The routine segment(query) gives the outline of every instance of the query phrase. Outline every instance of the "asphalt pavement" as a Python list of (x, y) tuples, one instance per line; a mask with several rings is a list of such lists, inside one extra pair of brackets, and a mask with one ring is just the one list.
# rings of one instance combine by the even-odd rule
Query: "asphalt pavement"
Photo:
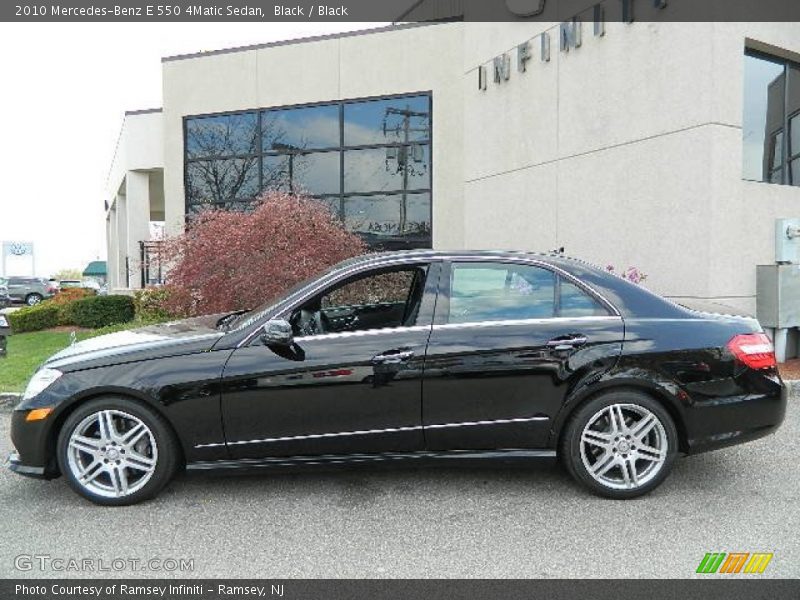
[[(667, 481), (651, 495), (631, 501), (610, 501), (586, 494), (554, 463), (524, 469), (458, 468), (383, 470), (373, 468), (341, 472), (222, 476), (181, 476), (156, 499), (142, 505), (120, 508), (97, 508), (74, 494), (61, 479), (47, 482), (23, 478), (3, 469), (0, 473), (0, 577), (79, 577), (106, 576), (314, 578), (429, 577), (669, 577), (692, 577), (705, 552), (772, 552), (774, 557), (761, 577), (800, 577), (800, 394), (791, 397), (786, 421), (776, 435), (746, 445), (679, 460)], [(0, 411), (0, 451), (4, 457), (12, 448), (8, 436), (9, 412)]]

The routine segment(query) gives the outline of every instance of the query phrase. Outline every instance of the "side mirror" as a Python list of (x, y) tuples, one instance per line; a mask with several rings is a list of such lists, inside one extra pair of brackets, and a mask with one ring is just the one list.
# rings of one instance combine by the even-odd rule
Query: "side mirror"
[(273, 319), (264, 324), (260, 337), (262, 342), (266, 345), (271, 345), (287, 347), (291, 346), (294, 342), (293, 337), (292, 325), (287, 321), (283, 319)]

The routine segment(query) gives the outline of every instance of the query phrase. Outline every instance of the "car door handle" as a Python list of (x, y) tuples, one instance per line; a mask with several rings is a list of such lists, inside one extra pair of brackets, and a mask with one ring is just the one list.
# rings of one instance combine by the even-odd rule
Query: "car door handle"
[(584, 345), (588, 342), (587, 336), (580, 334), (575, 334), (554, 338), (546, 343), (547, 348), (556, 351), (564, 351), (571, 350)]
[(414, 355), (414, 350), (401, 350), (399, 351), (390, 351), (374, 356), (371, 361), (374, 364), (397, 364), (405, 362), (411, 359)]

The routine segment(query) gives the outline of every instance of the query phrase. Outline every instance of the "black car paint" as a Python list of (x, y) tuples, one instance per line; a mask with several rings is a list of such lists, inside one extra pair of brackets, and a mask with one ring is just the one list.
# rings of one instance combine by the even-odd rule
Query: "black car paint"
[[(65, 374), (39, 395), (18, 405), (12, 418), (12, 440), (18, 452), (10, 467), (27, 475), (58, 476), (54, 455), (56, 433), (70, 411), (83, 400), (108, 394), (122, 394), (146, 402), (164, 415), (179, 437), (189, 469), (220, 469), (416, 459), (518, 459), (553, 456), (564, 424), (577, 405), (606, 388), (634, 388), (646, 391), (661, 401), (676, 420), (684, 453), (700, 452), (767, 435), (781, 424), (787, 395), (775, 368), (756, 372), (739, 365), (724, 345), (735, 335), (760, 330), (755, 320), (701, 314), (685, 309), (599, 269), (563, 257), (510, 253), (448, 253), (420, 251), (374, 255), (349, 261), (297, 289), (275, 305), (233, 322), (232, 331), (216, 331), (210, 318), (167, 326), (170, 339), (52, 359), (45, 364)], [(449, 260), (530, 261), (574, 279), (609, 307), (609, 316), (454, 328), (441, 321), (439, 281), (446, 279)], [(257, 331), (269, 318), (286, 317), (293, 306), (328, 286), (363, 272), (399, 264), (430, 264), (430, 271), (417, 324), (409, 328), (297, 339), (292, 350), (263, 346)], [(564, 351), (548, 347), (546, 341), (578, 333), (589, 338), (585, 345)], [(54, 406), (54, 412), (44, 421), (26, 422), (24, 417), (32, 408)], [(403, 353), (403, 360), (375, 360), (385, 354)]]
[(0, 320), (0, 358), (6, 357), (7, 353), (7, 339), (10, 334), (11, 336), (11, 330), (10, 326), (4, 326), (2, 323), (7, 321)]

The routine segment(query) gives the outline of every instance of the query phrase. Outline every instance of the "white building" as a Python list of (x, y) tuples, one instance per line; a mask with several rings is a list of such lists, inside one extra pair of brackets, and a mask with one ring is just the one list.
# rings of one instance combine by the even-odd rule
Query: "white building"
[[(774, 219), (800, 215), (800, 62), (800, 23), (606, 23), (596, 27), (590, 16), (580, 26), (538, 22), (475, 23), (461, 22), (409, 26), (163, 58), (163, 110), (127, 114), (110, 179), (108, 220), (111, 287), (139, 286), (140, 241), (148, 238), (148, 222), (164, 219), (168, 233), (179, 231), (193, 211), (209, 202), (241, 209), (263, 186), (302, 187), (326, 200), (351, 228), (387, 248), (429, 244), (436, 248), (494, 248), (545, 251), (564, 246), (567, 254), (624, 269), (632, 264), (648, 274), (647, 286), (672, 298), (705, 298), (755, 312), (756, 265), (774, 262)], [(543, 36), (550, 41), (549, 61), (543, 53)]]
[(126, 112), (107, 182), (106, 217), (106, 227), (108, 248), (107, 273), (109, 289), (141, 287), (141, 242), (151, 239), (151, 223), (164, 222), (164, 195), (163, 172), (164, 163), (163, 142), (163, 122), (160, 108)]

